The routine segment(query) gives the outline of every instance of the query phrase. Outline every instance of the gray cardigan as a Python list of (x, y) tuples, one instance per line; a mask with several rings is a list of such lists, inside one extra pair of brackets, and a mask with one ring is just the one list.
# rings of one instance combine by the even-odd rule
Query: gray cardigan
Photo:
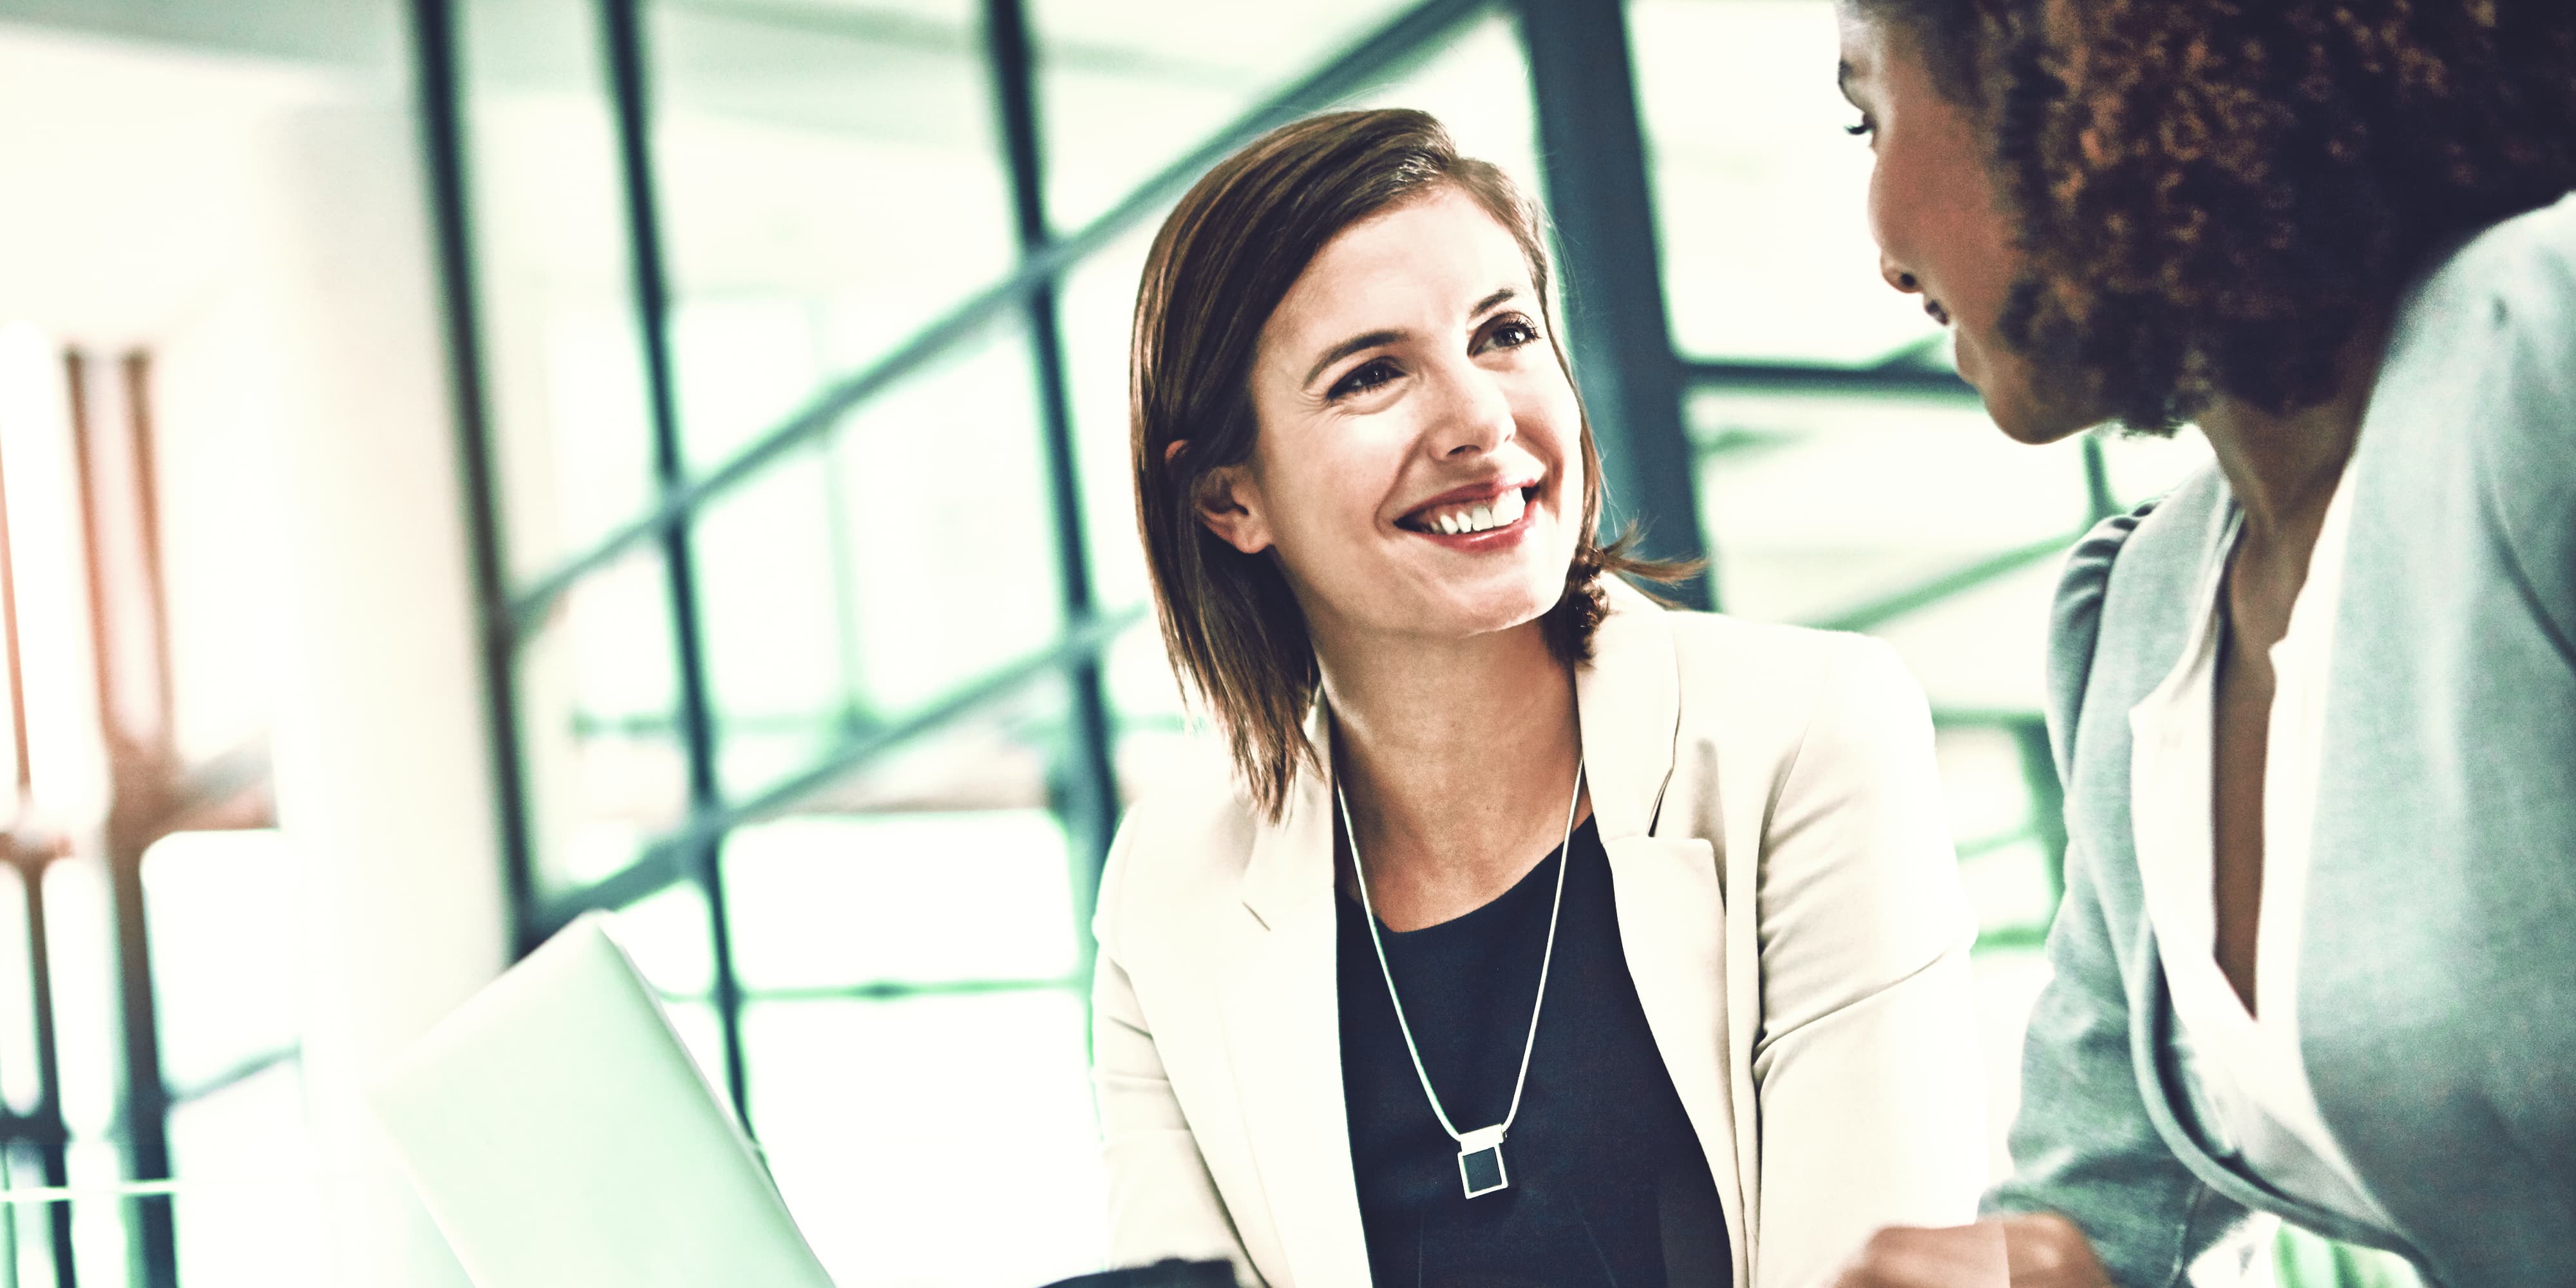
[(2443, 1288), (2576, 1286), (2576, 197), (2490, 227), (2446, 256), (2406, 294), (2346, 478), (2354, 506), (2333, 650), (2299, 995), (2302, 1049), (2323, 1119), (2395, 1230), (2367, 1229), (2285, 1200), (2213, 1140), (2171, 1050), (2172, 1013), (2146, 914), (2131, 833), (2129, 712), (2177, 662), (2197, 578), (2214, 558), (2233, 503), (2214, 468), (2134, 513), (2107, 520), (2078, 545), (2058, 594), (2052, 630), (2049, 718), (2068, 809), (2067, 891), (2047, 945), (2055, 974), (2029, 1022), (2012, 1178), (1987, 1199), (1990, 1210), (2057, 1210), (2082, 1226), (2123, 1288), (2164, 1288), (2251, 1210), (2270, 1211), (2339, 1239), (2399, 1251)]

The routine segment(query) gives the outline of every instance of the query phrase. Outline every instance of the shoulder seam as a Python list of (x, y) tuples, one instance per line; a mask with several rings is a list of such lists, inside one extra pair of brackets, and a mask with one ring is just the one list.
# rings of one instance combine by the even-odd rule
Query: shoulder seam
[(1831, 663), (1819, 669), (1813, 700), (1809, 702), (1796, 739), (1767, 795), (1762, 816), (1763, 829), (1766, 837), (1782, 793), (1797, 771), (1816, 725), (1817, 717), (1826, 702), (1836, 697), (1835, 682), (1851, 664), (1843, 659), (1862, 655), (1869, 644), (1889, 647), (1872, 637), (1849, 632), (1822, 632), (1835, 648), (1836, 656)]
[[(2099, 650), (2101, 613), (2118, 556), (2139, 525), (2167, 498), (2161, 493), (2121, 513), (2108, 516), (2093, 525), (2070, 552), (2070, 560), (2081, 557), (2099, 541), (2108, 549), (2101, 561), (2097, 587), (2087, 623), (2081, 664), (2073, 673), (2081, 678), (2077, 686), (2063, 698), (2062, 709), (2046, 713), (2063, 725), (2064, 752), (2055, 758), (2061, 780), (2071, 776), (2074, 747), (2085, 697), (2089, 692), (2092, 667)], [(2054, 692), (2048, 696), (2052, 708), (2062, 705)]]

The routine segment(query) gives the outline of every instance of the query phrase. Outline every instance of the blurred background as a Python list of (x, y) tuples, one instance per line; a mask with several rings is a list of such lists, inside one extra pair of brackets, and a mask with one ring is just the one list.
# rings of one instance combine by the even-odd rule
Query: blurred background
[[(1170, 203), (1212, 161), (1271, 124), (1338, 105), (1425, 107), (1551, 205), (1576, 364), (1600, 430), (1616, 517), (1644, 524), (1651, 552), (1707, 556), (1699, 602), (1744, 616), (1873, 632), (1898, 646), (1932, 698), (1958, 856), (1984, 925), (1977, 957), (1996, 1169), (2064, 841), (2039, 705), (2045, 608), (2062, 551), (2094, 520), (2157, 492), (2207, 456), (2196, 437), (2012, 446), (1985, 422), (1931, 322), (1881, 282), (1863, 220), (1867, 144), (1843, 136), (1830, 0), (1319, 0), (1267, 7), (1163, 0), (0, 0), (0, 589), (17, 803), (0, 874), (0, 1182), (0, 1285), (462, 1284), (358, 1104), (368, 1072), (516, 956), (586, 909), (609, 909), (711, 1077), (742, 1111), (817, 1248), (844, 1285), (1030, 1285), (1098, 1264), (1104, 1203), (1086, 1075), (1089, 899), (1119, 810), (1215, 747), (1185, 713), (1152, 629), (1125, 468), (1126, 323), (1147, 240)], [(2300, 1284), (2396, 1282), (2351, 1251), (2284, 1236), (2255, 1269)]]

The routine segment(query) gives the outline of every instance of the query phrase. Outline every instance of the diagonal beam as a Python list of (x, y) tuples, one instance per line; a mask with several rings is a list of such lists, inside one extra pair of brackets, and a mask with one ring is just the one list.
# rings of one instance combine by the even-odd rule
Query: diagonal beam
[(826, 431), (855, 406), (896, 384), (1004, 315), (1023, 309), (1025, 299), (1163, 208), (1208, 169), (1254, 136), (1362, 90), (1483, 12), (1490, 0), (1426, 0), (1361, 39), (1350, 51), (1244, 114), (1084, 228), (1030, 251), (1013, 274), (972, 297), (876, 362), (827, 386), (782, 422), (728, 462), (666, 489), (657, 507), (535, 581), (513, 599), (511, 614), (513, 634), (524, 636), (572, 584), (647, 540), (678, 529), (711, 499), (739, 485), (791, 450)]

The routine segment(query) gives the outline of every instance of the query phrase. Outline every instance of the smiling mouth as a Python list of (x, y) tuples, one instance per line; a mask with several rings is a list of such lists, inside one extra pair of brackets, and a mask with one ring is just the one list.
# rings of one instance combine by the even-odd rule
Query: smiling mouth
[(1944, 326), (1949, 326), (1952, 320), (1947, 310), (1937, 302), (1927, 298), (1923, 305), (1924, 311), (1937, 323)]
[(1486, 498), (1427, 506), (1396, 519), (1396, 527), (1429, 535), (1466, 535), (1508, 527), (1522, 520), (1536, 490), (1536, 484), (1509, 488)]

